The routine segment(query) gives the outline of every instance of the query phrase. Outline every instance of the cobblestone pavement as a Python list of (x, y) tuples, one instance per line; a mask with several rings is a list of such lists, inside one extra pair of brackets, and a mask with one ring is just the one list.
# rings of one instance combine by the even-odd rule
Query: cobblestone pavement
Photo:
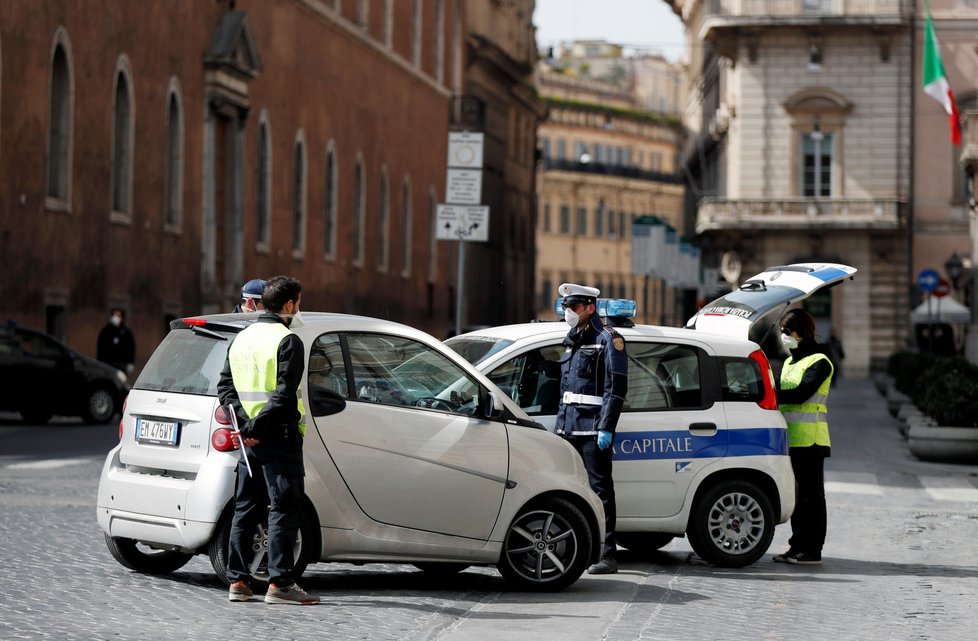
[[(494, 569), (476, 567), (449, 579), (431, 579), (409, 565), (312, 565), (301, 585), (325, 598), (321, 606), (278, 609), (260, 602), (230, 604), (205, 557), (197, 557), (181, 570), (163, 578), (135, 574), (118, 565), (109, 554), (95, 520), (94, 501), (102, 457), (117, 437), (116, 425), (89, 427), (66, 422), (35, 429), (0, 419), (0, 639), (335, 639), (471, 641), (496, 639), (627, 640), (718, 640), (722, 639), (939, 641), (974, 640), (978, 611), (978, 466), (922, 463), (911, 457), (882, 401), (868, 381), (845, 382), (830, 396), (833, 454), (827, 465), (829, 533), (822, 566), (802, 567), (772, 563), (769, 555), (751, 567), (735, 570), (714, 568), (701, 562), (682, 539), (644, 558), (623, 551), (619, 575), (583, 578), (562, 594), (511, 593)], [(789, 527), (780, 526), (770, 553), (785, 549)]]

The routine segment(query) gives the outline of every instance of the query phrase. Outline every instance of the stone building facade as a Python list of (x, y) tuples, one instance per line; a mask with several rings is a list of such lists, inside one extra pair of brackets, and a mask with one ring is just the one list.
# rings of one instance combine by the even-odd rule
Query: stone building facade
[(616, 85), (589, 77), (569, 76), (542, 64), (537, 87), (549, 104), (549, 115), (538, 131), (542, 160), (537, 176), (538, 209), (537, 214), (536, 319), (555, 319), (553, 304), (558, 284), (570, 281), (599, 287), (603, 296), (637, 299), (639, 322), (676, 325), (686, 320), (677, 289), (660, 280), (632, 274), (631, 222), (639, 216), (654, 215), (681, 231), (682, 225), (683, 191), (674, 160), (682, 136), (678, 118), (643, 111), (630, 83)]
[[(514, 208), (501, 201), (494, 211), (500, 241), (472, 260), (493, 265), (471, 287), (499, 289), (497, 273), (507, 273), (511, 287), (532, 292), (532, 235), (508, 230), (531, 227), (533, 120), (532, 96), (498, 90), (513, 82), (512, 74), (486, 84), (477, 69), (497, 69), (498, 52), (481, 64), (479, 52), (510, 47), (492, 40), (519, 31), (525, 56), (532, 62), (532, 1), (484, 4), (457, 0), (267, 0), (147, 2), (15, 1), (0, 5), (0, 249), (4, 265), (0, 291), (0, 317), (49, 330), (86, 353), (94, 353), (96, 335), (113, 305), (125, 308), (137, 338), (139, 362), (147, 358), (173, 317), (232, 309), (242, 282), (283, 272), (304, 281), (304, 309), (355, 313), (390, 318), (443, 336), (454, 323), (455, 247), (433, 239), (436, 207), (443, 197), (448, 133), (457, 122), (453, 109), (457, 97), (484, 85), (500, 96), (484, 109), (487, 136), (495, 142), (489, 163), (497, 178), (491, 190), (503, 198), (513, 184), (523, 185)], [(513, 142), (512, 113), (521, 115), (522, 142)], [(515, 148), (525, 150), (518, 172), (511, 168)]]

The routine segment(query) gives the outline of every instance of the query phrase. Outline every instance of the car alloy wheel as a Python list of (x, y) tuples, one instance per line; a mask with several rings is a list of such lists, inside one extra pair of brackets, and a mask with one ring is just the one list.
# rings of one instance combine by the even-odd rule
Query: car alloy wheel
[[(215, 573), (222, 582), (229, 584), (226, 573), (228, 561), (230, 530), (233, 517), (233, 509), (228, 508), (222, 516), (208, 546), (208, 555)], [(301, 577), (310, 561), (316, 561), (318, 556), (311, 548), (315, 539), (315, 529), (304, 514), (301, 521), (293, 551), (293, 576), (297, 579)], [(268, 547), (267, 522), (262, 522), (254, 529), (251, 546), (253, 554), (252, 561), (249, 568), (252, 576), (256, 581), (267, 582), (269, 578), (268, 571)]]
[(579, 509), (567, 500), (556, 498), (546, 498), (524, 508), (516, 517), (507, 531), (499, 564), (499, 570), (507, 580), (524, 589), (547, 591), (561, 590), (576, 581), (585, 569), (592, 546), (592, 531), (587, 521)]
[(719, 483), (699, 497), (694, 507), (687, 535), (693, 549), (701, 558), (714, 565), (725, 567), (741, 567), (751, 564), (766, 552), (773, 538), (775, 525), (772, 505), (766, 494), (756, 485), (750, 482), (726, 480)]
[(110, 420), (115, 413), (115, 400), (111, 393), (104, 388), (95, 388), (88, 394), (84, 416), (85, 422), (96, 424), (104, 423)]

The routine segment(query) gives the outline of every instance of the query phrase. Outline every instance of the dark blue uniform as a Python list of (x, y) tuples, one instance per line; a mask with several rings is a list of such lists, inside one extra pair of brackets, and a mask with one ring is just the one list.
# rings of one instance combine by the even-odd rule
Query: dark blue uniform
[(603, 450), (598, 448), (597, 435), (600, 430), (614, 434), (627, 390), (627, 359), (624, 340), (614, 329), (605, 327), (597, 315), (592, 315), (582, 331), (572, 328), (563, 342), (567, 350), (561, 358), (561, 398), (556, 421), (556, 433), (567, 439), (581, 455), (588, 473), (590, 485), (604, 505), (606, 533), (602, 557), (614, 557), (616, 547), (614, 535), (616, 520), (615, 490), (612, 475), (612, 445)]

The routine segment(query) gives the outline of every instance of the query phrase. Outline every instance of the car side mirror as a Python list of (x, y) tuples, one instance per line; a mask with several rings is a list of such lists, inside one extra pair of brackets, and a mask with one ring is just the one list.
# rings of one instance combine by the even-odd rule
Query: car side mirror
[(340, 412), (344, 410), (346, 405), (346, 400), (337, 393), (327, 388), (315, 386), (309, 386), (309, 399), (308, 408), (312, 416), (317, 417), (329, 416)]
[(482, 396), (481, 401), (482, 413), (484, 417), (489, 420), (500, 420), (503, 414), (504, 407), (501, 401), (495, 392), (492, 392), (485, 388), (482, 388)]

